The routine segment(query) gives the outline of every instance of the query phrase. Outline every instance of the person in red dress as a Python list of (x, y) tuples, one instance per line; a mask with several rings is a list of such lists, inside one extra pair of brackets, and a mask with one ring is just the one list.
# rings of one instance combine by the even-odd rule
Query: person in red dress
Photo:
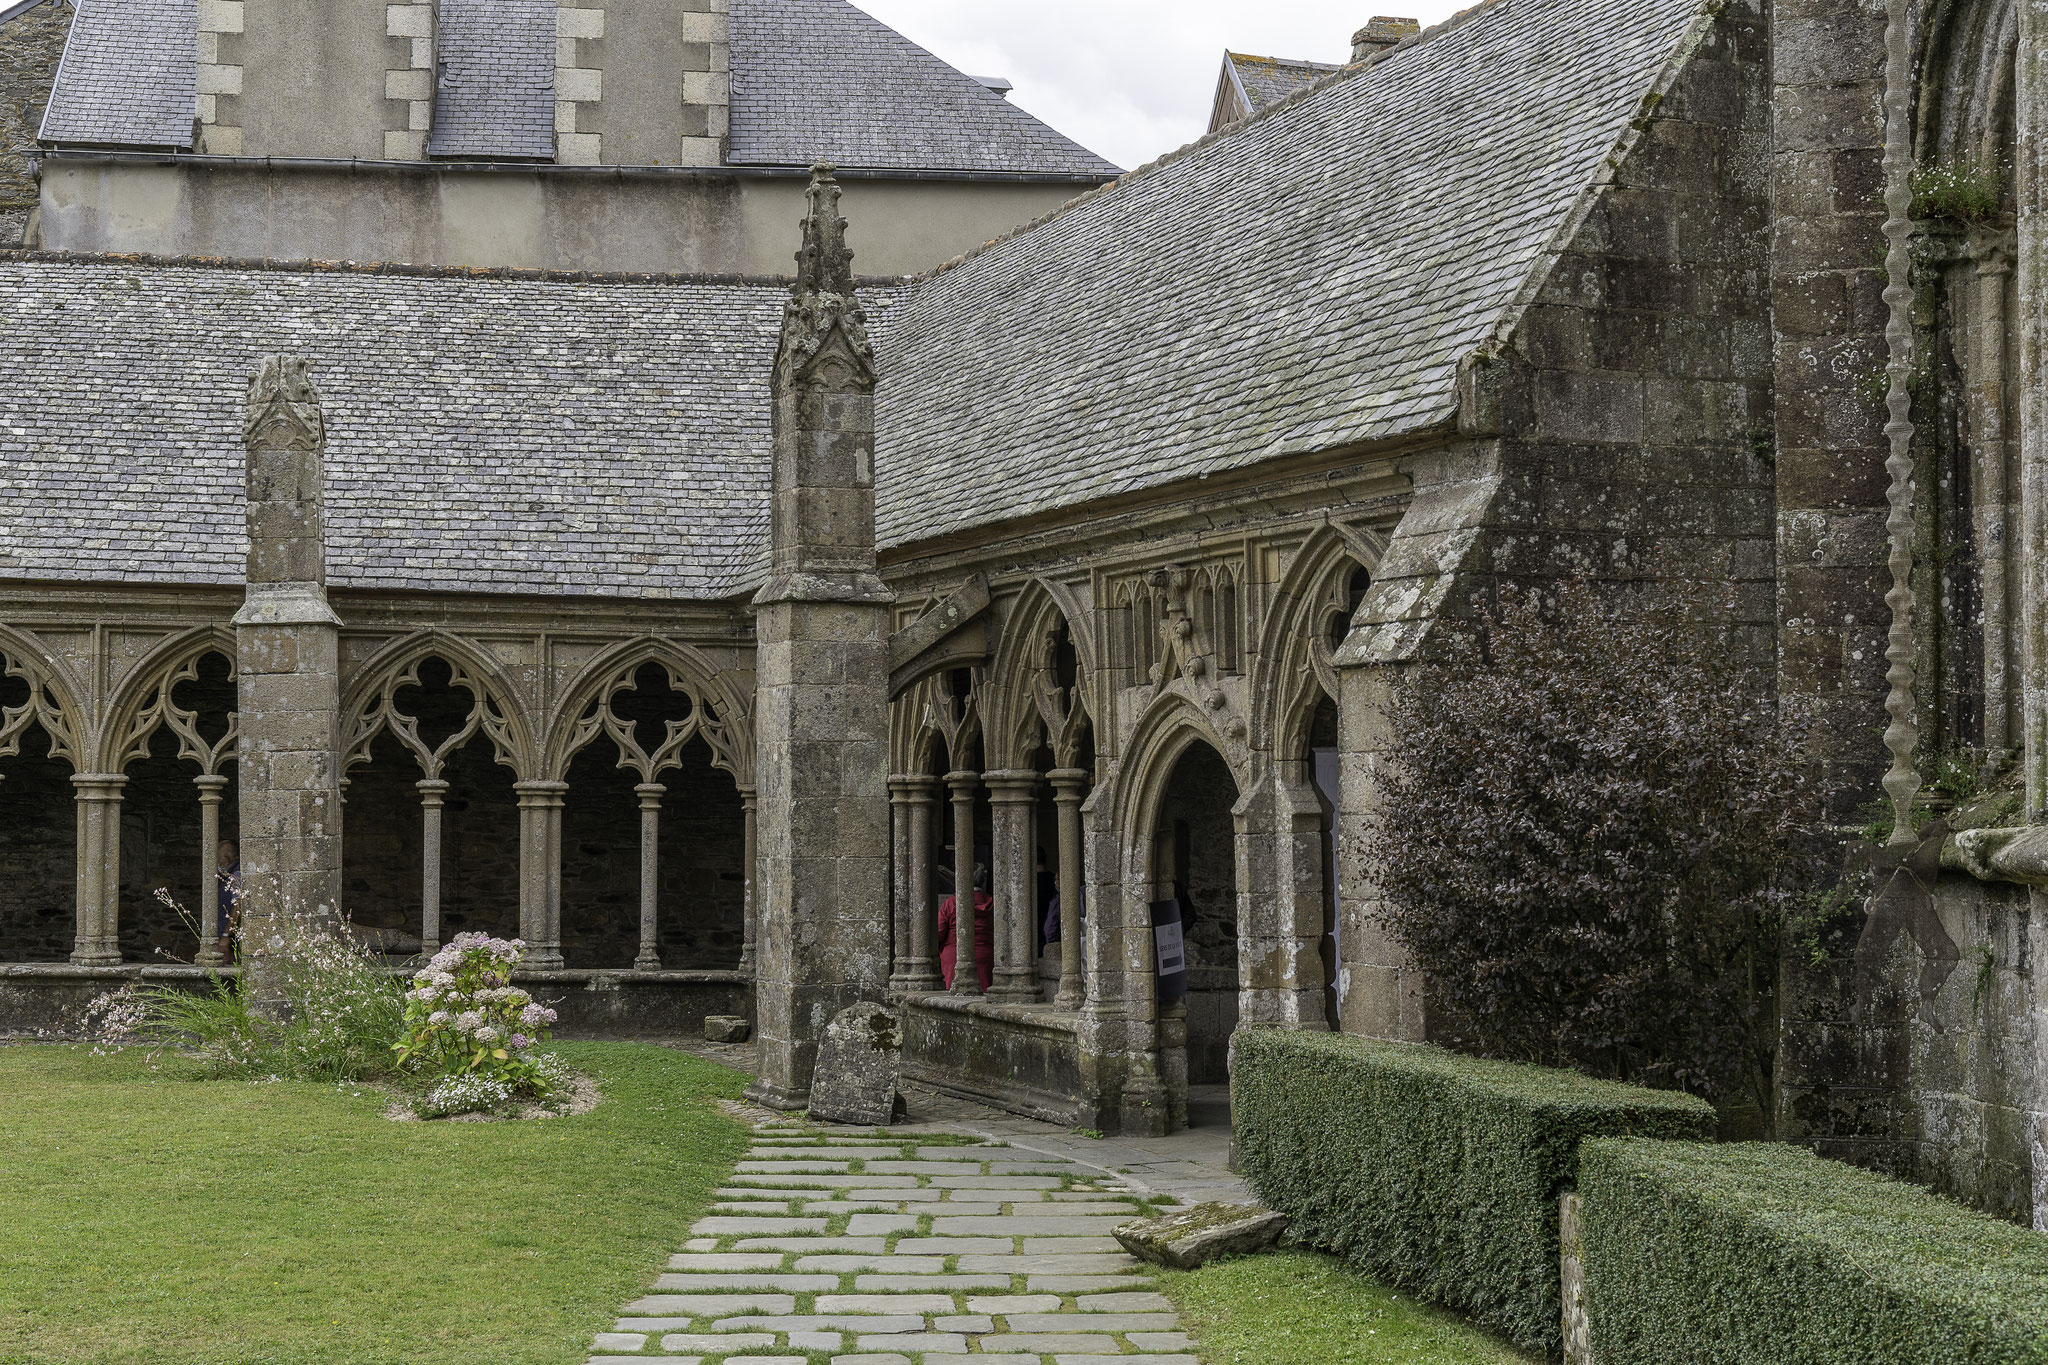
[[(991, 987), (993, 972), (993, 900), (989, 893), (990, 877), (985, 865), (977, 863), (972, 874), (975, 912), (974, 956), (977, 977), (984, 993)], [(946, 986), (950, 988), (955, 978), (957, 951), (957, 919), (956, 896), (947, 896), (940, 905), (937, 922), (940, 970)]]

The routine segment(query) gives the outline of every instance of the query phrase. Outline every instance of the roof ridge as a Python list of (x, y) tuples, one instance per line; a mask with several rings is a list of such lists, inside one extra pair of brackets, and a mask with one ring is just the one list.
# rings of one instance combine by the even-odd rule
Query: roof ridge
[(1024, 236), (1098, 198), (1109, 196), (1127, 185), (1146, 179), (1226, 138), (1231, 137), (1332, 86), (1354, 79), (1386, 60), (1465, 25), (1483, 12), (1515, 0), (1483, 0), (1360, 61), (1335, 68), (1330, 74), (1250, 114), (1122, 174), (1114, 180), (1083, 193), (1002, 236), (996, 237), (907, 280), (918, 287), (958, 268), (992, 250)]
[[(85, 252), (0, 247), (0, 264), (21, 261), (56, 264), (99, 265), (137, 265), (152, 268), (184, 268), (271, 273), (377, 275), (423, 278), (494, 279), (608, 285), (705, 285), (789, 288), (794, 276), (756, 275), (733, 272), (657, 272), (587, 271), (511, 266), (488, 267), (294, 258), (269, 258), (181, 255), (128, 252)], [(855, 276), (856, 287), (871, 289), (903, 287), (902, 276)]]

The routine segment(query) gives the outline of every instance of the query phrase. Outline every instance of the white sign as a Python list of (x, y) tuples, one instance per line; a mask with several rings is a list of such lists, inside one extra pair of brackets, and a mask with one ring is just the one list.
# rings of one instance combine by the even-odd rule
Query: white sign
[(1182, 925), (1178, 922), (1155, 925), (1155, 937), (1158, 961), (1158, 973), (1161, 977), (1176, 975), (1186, 970)]

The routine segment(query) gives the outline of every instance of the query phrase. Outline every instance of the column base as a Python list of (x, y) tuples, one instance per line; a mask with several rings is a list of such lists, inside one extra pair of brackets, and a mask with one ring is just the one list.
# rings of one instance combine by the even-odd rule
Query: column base
[(987, 999), (1006, 1004), (1040, 1004), (1041, 996), (1035, 982), (1005, 981), (999, 977), (987, 993)]
[(566, 964), (564, 957), (558, 949), (550, 949), (540, 950), (529, 948), (520, 966), (525, 969), (546, 970), (555, 970), (564, 968)]
[(100, 948), (75, 951), (68, 960), (74, 965), (94, 967), (119, 966), (124, 962), (119, 952)]
[(1164, 1088), (1157, 1079), (1148, 1075), (1136, 1078), (1124, 1089), (1120, 1099), (1119, 1112), (1121, 1133), (1126, 1136), (1143, 1137), (1164, 1137), (1169, 1129), (1168, 1101)]
[(217, 967), (227, 965), (227, 956), (216, 950), (211, 952), (203, 951), (195, 956), (194, 965), (204, 967)]
[(907, 993), (926, 993), (945, 990), (944, 983), (938, 972), (936, 962), (929, 958), (912, 958), (905, 964), (904, 979), (901, 989)]
[(1085, 993), (1078, 984), (1071, 988), (1065, 986), (1061, 987), (1053, 1002), (1055, 1009), (1063, 1012), (1076, 1013), (1081, 1011), (1085, 1003)]
[(644, 952), (637, 956), (634, 962), (634, 971), (659, 971), (663, 969), (663, 963), (658, 954), (651, 952)]
[(788, 1089), (776, 1083), (764, 1079), (757, 1081), (743, 1092), (743, 1098), (762, 1107), (782, 1112), (798, 1112), (808, 1110), (808, 1089), (798, 1090)]

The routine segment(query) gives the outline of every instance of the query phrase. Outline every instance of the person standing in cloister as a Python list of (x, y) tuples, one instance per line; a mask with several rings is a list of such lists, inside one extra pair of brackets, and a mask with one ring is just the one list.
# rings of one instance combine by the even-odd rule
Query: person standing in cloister
[[(984, 993), (990, 988), (993, 978), (994, 939), (993, 902), (990, 892), (990, 874), (986, 863), (976, 863), (973, 874), (973, 889), (975, 924), (973, 945), (976, 974)], [(948, 896), (941, 902), (937, 920), (940, 970), (946, 986), (951, 988), (956, 972), (958, 927), (956, 896)]]

